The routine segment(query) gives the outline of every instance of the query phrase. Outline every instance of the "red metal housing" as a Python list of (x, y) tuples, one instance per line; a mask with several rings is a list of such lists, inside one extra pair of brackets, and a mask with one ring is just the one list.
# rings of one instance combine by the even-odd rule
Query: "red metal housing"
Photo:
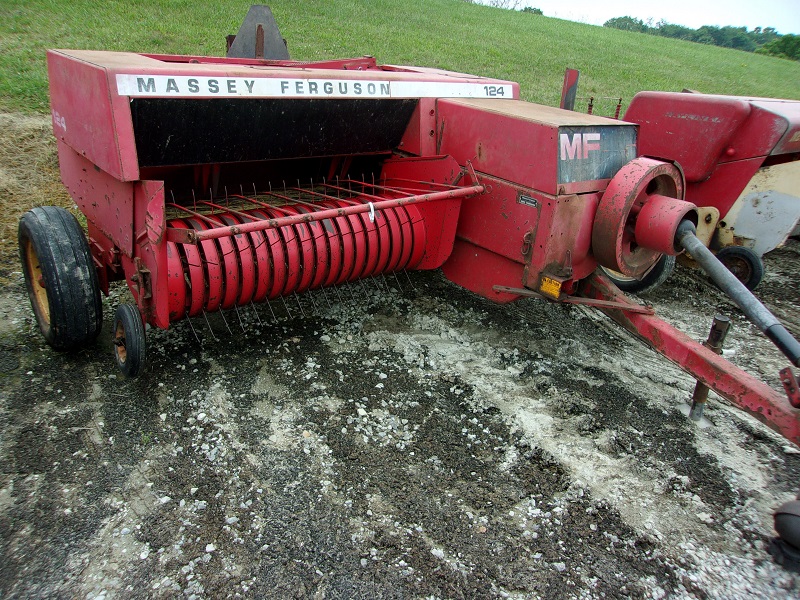
[(623, 120), (639, 125), (639, 151), (642, 155), (678, 163), (683, 170), (686, 181), (686, 199), (700, 206), (711, 206), (717, 208), (723, 220), (752, 177), (761, 167), (793, 159), (800, 151), (800, 102), (766, 98), (755, 98), (667, 92), (640, 92), (633, 98)]

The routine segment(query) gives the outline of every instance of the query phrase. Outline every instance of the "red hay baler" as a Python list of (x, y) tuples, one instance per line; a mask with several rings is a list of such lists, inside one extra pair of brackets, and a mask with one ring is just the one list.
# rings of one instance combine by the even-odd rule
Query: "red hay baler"
[[(715, 96), (645, 94), (633, 102), (626, 122), (523, 102), (516, 83), (427, 68), (381, 65), (372, 57), (311, 62), (291, 61), (268, 8), (253, 7), (225, 58), (53, 49), (47, 56), (53, 121), (62, 179), (88, 224), (88, 237), (72, 215), (57, 207), (37, 207), (21, 217), (19, 232), (21, 260), (31, 302), (44, 338), (56, 349), (67, 350), (95, 339), (102, 325), (101, 291), (108, 294), (110, 282), (125, 280), (136, 303), (118, 306), (112, 330), (117, 362), (124, 375), (137, 376), (145, 364), (146, 324), (165, 329), (172, 323), (387, 274), (440, 267), (448, 280), (502, 304), (530, 295), (556, 302), (596, 306), (699, 380), (692, 414), (700, 414), (708, 387), (749, 412), (794, 443), (800, 445), (800, 390), (790, 367), (780, 372), (789, 400), (717, 354), (725, 327), (716, 320), (708, 345), (697, 343), (624, 295), (605, 274), (628, 281), (645, 281), (663, 259), (687, 251), (796, 367), (800, 364), (800, 345), (742, 283), (717, 260), (695, 233), (708, 230), (708, 206), (724, 217), (738, 194), (720, 192), (743, 186), (761, 168), (795, 161), (800, 155), (800, 102), (734, 99)], [(781, 536), (800, 547), (800, 502), (779, 511)]]
[[(686, 171), (680, 157), (654, 144), (645, 116), (635, 124), (520, 101), (517, 83), (425, 68), (379, 64), (371, 57), (311, 62), (290, 61), (270, 13), (262, 13), (246, 22), (225, 58), (56, 49), (47, 55), (53, 121), (63, 182), (88, 223), (88, 237), (70, 214), (53, 206), (33, 209), (20, 219), (20, 255), (32, 304), (45, 339), (56, 349), (69, 349), (96, 338), (103, 322), (100, 292), (108, 293), (110, 282), (125, 280), (136, 304), (120, 304), (112, 325), (117, 362), (125, 375), (137, 376), (145, 361), (145, 324), (165, 329), (175, 322), (391, 273), (440, 267), (449, 280), (495, 302), (505, 303), (527, 296), (597, 306), (702, 382), (795, 442), (800, 444), (800, 392), (790, 368), (780, 374), (792, 402), (655, 316), (652, 309), (626, 298), (598, 266), (637, 280), (646, 277), (661, 259), (687, 250), (796, 366), (800, 365), (800, 344), (697, 239), (698, 208), (720, 202), (705, 197), (701, 174)], [(781, 101), (782, 117), (768, 122), (770, 138), (788, 153), (800, 152), (800, 102)], [(687, 117), (680, 139), (670, 138), (671, 147), (697, 152), (707, 140)], [(730, 159), (743, 148), (716, 142), (715, 151)], [(702, 103), (728, 107), (726, 98), (710, 97)], [(750, 140), (765, 138), (755, 123)]]

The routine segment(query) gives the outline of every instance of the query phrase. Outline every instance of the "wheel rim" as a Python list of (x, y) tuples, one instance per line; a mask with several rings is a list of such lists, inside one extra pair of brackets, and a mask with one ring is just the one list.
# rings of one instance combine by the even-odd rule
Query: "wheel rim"
[(657, 267), (661, 258), (659, 258), (654, 264), (638, 277), (629, 276), (610, 268), (600, 265), (600, 267), (606, 274), (615, 279), (622, 282), (639, 282)]
[(627, 282), (639, 281), (639, 279), (632, 277), (627, 276), (619, 272), (609, 268), (601, 265), (601, 269), (607, 274), (617, 280)]
[(120, 364), (125, 364), (127, 359), (126, 336), (124, 327), (121, 321), (118, 321), (116, 327), (114, 334), (114, 341), (116, 358)]
[(26, 239), (24, 253), (31, 286), (31, 293), (32, 299), (36, 306), (36, 310), (43, 322), (50, 326), (50, 308), (42, 270), (37, 254), (30, 239)]
[(750, 264), (746, 259), (737, 257), (724, 257), (726, 258), (722, 261), (726, 268), (742, 282), (746, 282), (751, 279), (753, 272)]

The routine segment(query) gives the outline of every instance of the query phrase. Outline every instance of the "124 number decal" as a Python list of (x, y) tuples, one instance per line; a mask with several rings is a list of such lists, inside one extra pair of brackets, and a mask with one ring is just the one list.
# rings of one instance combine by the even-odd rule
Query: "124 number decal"
[(486, 95), (490, 97), (497, 97), (499, 96), (504, 97), (505, 94), (503, 86), (492, 86), (486, 85), (484, 88)]

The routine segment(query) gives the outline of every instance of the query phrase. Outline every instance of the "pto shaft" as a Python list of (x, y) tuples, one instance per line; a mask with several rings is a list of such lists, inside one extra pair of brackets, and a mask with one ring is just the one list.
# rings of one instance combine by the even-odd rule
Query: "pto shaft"
[(678, 246), (684, 248), (712, 279), (737, 305), (752, 322), (775, 344), (794, 366), (800, 366), (800, 344), (765, 306), (726, 268), (696, 236), (695, 225), (689, 221), (683, 220), (676, 231), (676, 242)]

